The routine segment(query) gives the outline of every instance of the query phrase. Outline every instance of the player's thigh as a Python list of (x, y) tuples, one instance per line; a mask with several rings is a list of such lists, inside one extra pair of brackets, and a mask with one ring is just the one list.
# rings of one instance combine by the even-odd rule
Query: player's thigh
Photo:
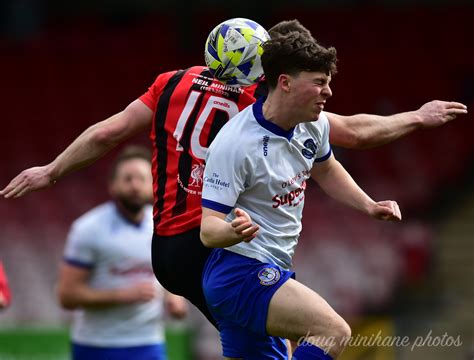
[(278, 289), (273, 296), (270, 302), (268, 313), (266, 326), (268, 334), (296, 341), (307, 335), (320, 336), (331, 336), (340, 332), (336, 327), (347, 326), (345, 322), (325, 300), (315, 292), (309, 288), (293, 279), (290, 279)]

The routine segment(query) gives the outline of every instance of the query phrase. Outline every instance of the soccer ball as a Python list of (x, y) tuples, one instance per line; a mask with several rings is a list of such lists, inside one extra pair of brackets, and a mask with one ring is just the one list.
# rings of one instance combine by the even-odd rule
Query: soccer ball
[(261, 64), (261, 56), (263, 52), (262, 44), (270, 38), (266, 30), (259, 24), (251, 20), (243, 18), (235, 18), (223, 22), (214, 28), (208, 36), (205, 47), (205, 61), (214, 78), (228, 85), (248, 86), (258, 81), (263, 76), (263, 70)]

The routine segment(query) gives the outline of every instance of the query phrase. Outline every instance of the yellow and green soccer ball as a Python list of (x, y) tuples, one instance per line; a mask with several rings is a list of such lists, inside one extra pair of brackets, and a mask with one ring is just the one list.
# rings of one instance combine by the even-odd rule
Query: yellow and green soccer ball
[(221, 23), (212, 30), (207, 39), (205, 47), (205, 60), (207, 66), (215, 78), (228, 85), (245, 86), (251, 85), (258, 81), (263, 75), (263, 70), (261, 64), (261, 56), (263, 52), (262, 46), (264, 42), (270, 39), (266, 30), (259, 24), (251, 20), (243, 18), (234, 18)]

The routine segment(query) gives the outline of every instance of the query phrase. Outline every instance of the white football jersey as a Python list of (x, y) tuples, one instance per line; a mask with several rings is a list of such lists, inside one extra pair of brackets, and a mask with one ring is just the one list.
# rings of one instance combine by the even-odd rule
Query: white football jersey
[[(151, 243), (153, 230), (152, 207), (148, 205), (145, 209), (145, 216), (140, 225), (131, 223), (120, 214), (113, 202), (108, 202), (89, 211), (74, 222), (67, 239), (64, 256), (66, 262), (73, 265), (86, 268), (91, 270), (89, 285), (94, 288), (105, 289), (128, 287), (139, 281), (153, 281), (157, 283), (157, 288), (162, 290), (153, 273), (151, 262)], [(72, 339), (74, 343), (93, 346), (118, 347), (141, 346), (164, 342), (162, 318), (163, 298), (144, 303), (121, 305), (98, 309), (83, 309), (75, 311), (72, 329)]]
[(317, 121), (298, 124), (293, 130), (286, 131), (264, 118), (262, 110), (263, 100), (259, 100), (231, 119), (221, 130), (212, 143), (207, 154), (203, 188), (202, 203), (205, 207), (227, 214), (226, 221), (232, 221), (235, 217), (232, 208), (240, 208), (246, 211), (260, 228), (256, 238), (248, 243), (242, 242), (226, 249), (236, 253), (280, 266), (285, 269), (291, 268), (291, 262), (301, 229), (301, 221), (305, 195), (306, 181), (310, 176), (313, 163), (327, 160), (331, 154), (329, 142), (329, 123), (325, 114), (321, 113)]

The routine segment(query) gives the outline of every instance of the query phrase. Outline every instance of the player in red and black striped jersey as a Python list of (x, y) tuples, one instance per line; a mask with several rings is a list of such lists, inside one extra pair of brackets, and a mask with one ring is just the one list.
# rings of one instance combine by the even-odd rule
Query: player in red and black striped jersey
[[(202, 270), (210, 250), (202, 245), (199, 237), (201, 212), (200, 196), (205, 152), (217, 132), (231, 116), (253, 102), (264, 89), (262, 83), (241, 89), (230, 88), (212, 79), (206, 68), (199, 66), (190, 69), (166, 73), (159, 76), (148, 92), (128, 105), (124, 110), (88, 128), (53, 161), (46, 165), (25, 170), (13, 179), (0, 193), (4, 198), (15, 198), (53, 185), (57, 180), (70, 173), (93, 163), (121, 142), (143, 131), (150, 131), (154, 149), (153, 169), (155, 200), (154, 208), (155, 230), (152, 248), (153, 267), (158, 280), (170, 292), (187, 297), (212, 321), (202, 292), (201, 281)], [(365, 114), (343, 116), (326, 112), (331, 127), (330, 140), (332, 144), (349, 148), (365, 148), (381, 145), (395, 140), (417, 129), (438, 126), (450, 121), (467, 112), (463, 104), (453, 102), (433, 101), (423, 105), (419, 110), (385, 117)]]
[(154, 112), (151, 135), (153, 150), (153, 167), (155, 202), (154, 206), (155, 234), (170, 236), (195, 228), (200, 225), (202, 179), (205, 155), (208, 147), (222, 126), (232, 117), (249, 105), (254, 103), (257, 97), (266, 94), (266, 87), (264, 82), (243, 88), (227, 86), (214, 79), (206, 67), (196, 66), (186, 70), (174, 71), (159, 75), (155, 82), (140, 99)]
[(185, 296), (199, 308), (213, 322), (207, 310), (201, 288), (201, 272), (210, 250), (201, 245), (199, 239), (199, 230), (201, 215), (201, 199), (205, 157), (207, 149), (221, 127), (232, 117), (249, 105), (253, 104), (258, 96), (266, 94), (266, 86), (264, 82), (243, 88), (227, 86), (214, 79), (206, 67), (196, 66), (185, 70), (175, 71), (159, 75), (155, 82), (140, 99), (145, 104), (154, 112), (151, 133), (153, 156), (152, 170), (154, 179), (154, 224), (155, 228), (152, 255), (153, 267), (159, 281), (171, 292)]

